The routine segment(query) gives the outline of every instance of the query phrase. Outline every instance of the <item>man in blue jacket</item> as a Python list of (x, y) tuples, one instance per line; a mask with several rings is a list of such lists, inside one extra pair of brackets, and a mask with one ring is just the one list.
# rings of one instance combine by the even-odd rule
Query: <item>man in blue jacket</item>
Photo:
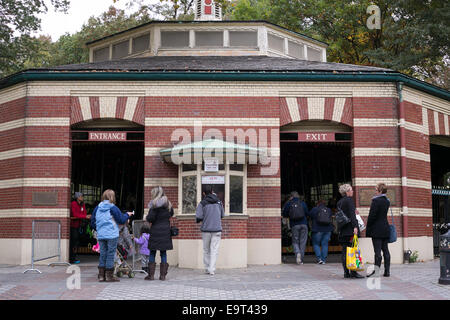
[[(300, 199), (300, 197), (297, 191), (292, 191), (290, 196), (290, 200), (286, 203), (283, 209), (282, 216), (289, 219), (290, 226), (292, 233), (292, 243), (295, 255), (296, 255), (296, 264), (303, 264), (304, 257), (308, 235), (308, 229), (306, 216), (308, 215), (308, 209), (306, 203)], [(299, 219), (292, 218), (292, 210), (294, 206), (299, 207), (299, 211), (303, 211), (303, 217)]]

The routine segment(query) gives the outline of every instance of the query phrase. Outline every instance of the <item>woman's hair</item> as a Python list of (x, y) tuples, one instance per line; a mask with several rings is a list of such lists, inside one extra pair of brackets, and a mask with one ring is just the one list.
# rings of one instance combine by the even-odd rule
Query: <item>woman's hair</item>
[(102, 196), (102, 201), (107, 200), (114, 204), (116, 203), (115, 192), (113, 190), (109, 189), (105, 190)]
[(377, 190), (383, 194), (386, 194), (387, 192), (387, 186), (383, 183), (378, 183), (376, 187)]
[(350, 188), (352, 188), (350, 184), (344, 184), (339, 187), (339, 192), (343, 197), (347, 195), (345, 194), (352, 189)]
[[(152, 200), (148, 203), (149, 208), (154, 207), (156, 207), (156, 204), (162, 202), (160, 201), (166, 202), (166, 204), (169, 210), (171, 210), (172, 206), (170, 202), (165, 195), (163, 188), (160, 186), (156, 187), (151, 190), (151, 196)], [(159, 202), (157, 201), (160, 200)]]

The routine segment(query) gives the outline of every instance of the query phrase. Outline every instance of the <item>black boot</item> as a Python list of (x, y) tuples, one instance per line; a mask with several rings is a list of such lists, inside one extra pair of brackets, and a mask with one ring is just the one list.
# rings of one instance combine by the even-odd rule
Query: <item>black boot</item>
[(145, 280), (154, 280), (154, 276), (156, 267), (156, 263), (154, 262), (152, 263), (148, 263), (148, 273), (147, 271), (148, 275), (145, 278)]
[(352, 279), (353, 278), (364, 278), (363, 276), (359, 274), (355, 271), (351, 271), (350, 275)]
[(385, 256), (384, 261), (384, 275), (382, 276), (386, 277), (389, 277), (390, 275), (390, 257), (386, 258)]

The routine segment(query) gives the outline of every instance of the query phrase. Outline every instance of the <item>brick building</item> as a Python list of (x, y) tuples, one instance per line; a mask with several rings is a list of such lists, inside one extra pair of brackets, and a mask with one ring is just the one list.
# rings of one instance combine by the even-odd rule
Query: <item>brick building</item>
[[(30, 264), (31, 244), (31, 222), (35, 219), (60, 219), (63, 229), (63, 256), (67, 258), (70, 199), (75, 191), (85, 192), (87, 205), (96, 205), (104, 188), (111, 187), (117, 191), (119, 208), (136, 210), (137, 217), (144, 216), (152, 187), (162, 185), (174, 205), (176, 215), (172, 221), (180, 228), (180, 235), (174, 239), (174, 250), (169, 252), (169, 264), (197, 268), (202, 268), (201, 234), (193, 216), (195, 206), (201, 198), (202, 184), (213, 183), (224, 200), (226, 214), (218, 263), (218, 267), (244, 267), (250, 264), (280, 264), (284, 253), (280, 209), (287, 193), (297, 189), (310, 204), (320, 198), (331, 200), (338, 197), (339, 183), (349, 182), (354, 186), (356, 207), (366, 220), (376, 183), (383, 182), (388, 185), (399, 240), (390, 246), (393, 263), (402, 263), (404, 250), (418, 250), (420, 259), (433, 259), (433, 228), (432, 175), (435, 170), (440, 185), (447, 186), (441, 178), (450, 170), (444, 159), (449, 155), (450, 137), (450, 92), (388, 69), (326, 62), (326, 44), (264, 21), (220, 21), (220, 9), (206, 9), (211, 1), (200, 1), (196, 21), (186, 22), (156, 21), (88, 43), (91, 63), (23, 71), (0, 80), (0, 263)], [(187, 160), (195, 158), (195, 143), (212, 141), (212, 144), (225, 141), (214, 155), (220, 159), (231, 159), (242, 151), (244, 161), (240, 163), (223, 162), (211, 172), (204, 169), (205, 154), (195, 163), (177, 163), (169, 155), (181, 145)], [(370, 239), (362, 238), (361, 243), (370, 262), (373, 257)], [(436, 157), (440, 163), (434, 170), (430, 152), (437, 145)], [(252, 149), (258, 156), (256, 163), (252, 157)]]

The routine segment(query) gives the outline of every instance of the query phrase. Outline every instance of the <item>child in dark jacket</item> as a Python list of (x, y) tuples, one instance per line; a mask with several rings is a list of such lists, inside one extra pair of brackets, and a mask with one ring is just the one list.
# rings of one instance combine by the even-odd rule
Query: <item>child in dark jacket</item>
[(142, 270), (146, 271), (148, 274), (148, 261), (150, 253), (149, 249), (148, 248), (148, 241), (150, 237), (150, 230), (149, 226), (144, 224), (141, 229), (140, 231), (141, 235), (139, 238), (134, 238), (135, 243), (139, 244), (140, 248), (139, 252), (141, 256)]

